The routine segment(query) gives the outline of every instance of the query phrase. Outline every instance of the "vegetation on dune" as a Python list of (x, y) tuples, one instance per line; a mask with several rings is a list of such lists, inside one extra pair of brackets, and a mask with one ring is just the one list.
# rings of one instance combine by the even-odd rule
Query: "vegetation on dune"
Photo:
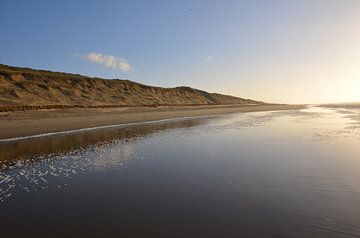
[(262, 102), (214, 93), (210, 93), (188, 87), (164, 88), (145, 85), (127, 80), (94, 78), (75, 74), (56, 72), (26, 68), (12, 67), (0, 64), (0, 107), (1, 111), (8, 110), (47, 109), (52, 108), (89, 107), (130, 106), (153, 106), (186, 105), (211, 105), (234, 104), (262, 104)]

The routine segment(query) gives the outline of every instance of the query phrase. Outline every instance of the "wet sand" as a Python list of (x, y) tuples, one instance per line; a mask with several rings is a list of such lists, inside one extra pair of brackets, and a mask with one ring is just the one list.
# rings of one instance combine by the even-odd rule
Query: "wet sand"
[(28, 136), (54, 132), (73, 130), (103, 126), (129, 123), (151, 121), (164, 119), (201, 116), (240, 112), (268, 111), (277, 110), (287, 110), (304, 108), (304, 106), (298, 105), (290, 105), (268, 104), (266, 105), (233, 105), (193, 106), (175, 106), (153, 107), (131, 107), (109, 108), (89, 108), (67, 109), (41, 110), (10, 112), (0, 113), (0, 139), (5, 139), (17, 137)]
[(360, 237), (360, 160), (360, 129), (352, 126), (358, 122), (346, 117), (356, 115), (350, 110), (342, 110), (311, 107), (304, 110), (277, 111), (256, 113), (238, 113), (204, 118), (175, 120), (125, 127), (116, 127), (100, 130), (0, 143), (0, 158), (11, 158), (0, 162), (0, 205), (1, 237), (33, 237), (42, 238), (83, 237), (92, 238), (105, 237), (190, 238), (207, 237), (212, 238), (235, 237), (263, 238), (268, 237), (324, 237), (329, 238)]

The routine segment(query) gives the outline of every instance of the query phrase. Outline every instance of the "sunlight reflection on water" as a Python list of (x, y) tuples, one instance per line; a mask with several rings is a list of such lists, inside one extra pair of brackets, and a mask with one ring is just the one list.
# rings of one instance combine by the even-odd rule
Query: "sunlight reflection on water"
[[(86, 198), (110, 227), (106, 234), (110, 235), (113, 228), (121, 226), (125, 234), (138, 234), (132, 227), (148, 229), (147, 223), (163, 231), (176, 237), (183, 233), (174, 228), (174, 224), (188, 232), (202, 228), (191, 225), (200, 223), (208, 229), (205, 233), (216, 237), (242, 235), (265, 238), (264, 234), (269, 234), (273, 237), (283, 236), (302, 237), (358, 237), (360, 233), (360, 212), (358, 208), (360, 204), (360, 130), (357, 126), (360, 110), (313, 108), (303, 110), (244, 113), (219, 116), (214, 118), (185, 120), (180, 122), (116, 129), (109, 129), (79, 134), (0, 144), (0, 200), (5, 207), (1, 207), (0, 220), (9, 222), (4, 234), (12, 234), (11, 209), (28, 200), (34, 201), (33, 207), (26, 208), (25, 212), (47, 213), (47, 209), (35, 208), (38, 201), (46, 202), (55, 199), (60, 206), (49, 208), (61, 218), (66, 216), (62, 212), (69, 209), (63, 199), (69, 198), (78, 211), (76, 216), (88, 225), (93, 223), (84, 215), (89, 207), (82, 204)], [(127, 214), (128, 219), (120, 225), (110, 218), (106, 218), (109, 213), (121, 220), (121, 214)], [(95, 236), (96, 232), (90, 228), (86, 231), (77, 230), (78, 235)], [(112, 196), (101, 196), (102, 203), (98, 204), (95, 197), (107, 193)], [(139, 219), (144, 219), (142, 224), (137, 223)], [(66, 197), (58, 197), (59, 192)], [(47, 224), (39, 218), (38, 222)], [(13, 216), (14, 221), (20, 218)], [(194, 209), (199, 213), (193, 214)]]

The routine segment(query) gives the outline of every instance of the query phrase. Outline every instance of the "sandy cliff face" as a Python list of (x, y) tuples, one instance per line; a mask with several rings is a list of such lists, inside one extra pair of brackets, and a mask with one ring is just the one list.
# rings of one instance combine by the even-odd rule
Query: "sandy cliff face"
[(260, 104), (261, 102), (225, 95), (215, 93), (211, 93), (187, 87), (167, 88), (149, 86), (126, 80), (109, 80), (98, 78), (94, 78), (73, 74), (54, 72), (24, 68), (12, 67), (0, 64), (0, 107), (10, 109), (8, 110), (23, 109), (50, 108), (73, 107), (95, 107), (118, 106), (155, 106), (178, 105), (246, 104)]

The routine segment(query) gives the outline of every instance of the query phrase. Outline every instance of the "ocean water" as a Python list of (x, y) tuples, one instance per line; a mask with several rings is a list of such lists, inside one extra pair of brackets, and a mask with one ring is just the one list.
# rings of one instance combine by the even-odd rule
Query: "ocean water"
[(110, 128), (75, 133), (54, 135), (0, 143), (0, 237), (307, 237), (360, 237), (360, 111), (353, 109), (329, 109), (313, 107), (305, 110), (241, 113), (202, 118), (189, 118), (178, 120)]

